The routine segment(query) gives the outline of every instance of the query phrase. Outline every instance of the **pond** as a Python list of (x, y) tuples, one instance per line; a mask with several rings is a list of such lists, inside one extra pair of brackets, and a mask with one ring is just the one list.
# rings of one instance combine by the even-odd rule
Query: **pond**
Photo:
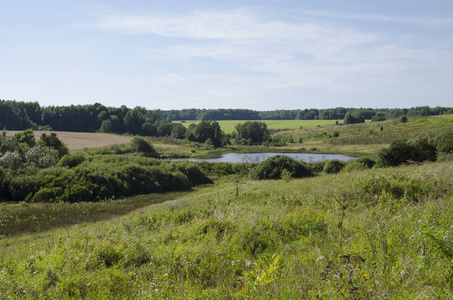
[(264, 161), (268, 158), (278, 155), (284, 155), (290, 157), (294, 159), (303, 161), (308, 162), (312, 162), (330, 160), (337, 159), (343, 161), (348, 161), (353, 160), (356, 158), (343, 155), (327, 154), (296, 153), (226, 153), (217, 158), (197, 159), (178, 159), (185, 161), (200, 162), (204, 161), (209, 162), (217, 162), (240, 163), (258, 163)]

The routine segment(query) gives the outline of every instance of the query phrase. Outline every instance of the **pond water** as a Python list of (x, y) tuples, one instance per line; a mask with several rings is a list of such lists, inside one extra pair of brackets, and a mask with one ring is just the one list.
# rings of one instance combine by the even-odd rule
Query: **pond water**
[(199, 159), (179, 159), (185, 161), (199, 162), (203, 161), (210, 162), (217, 162), (240, 163), (258, 163), (264, 161), (268, 158), (278, 155), (284, 155), (300, 161), (311, 162), (330, 160), (337, 159), (343, 161), (347, 161), (354, 160), (355, 158), (342, 155), (328, 154), (322, 154), (300, 153), (226, 153), (217, 158)]

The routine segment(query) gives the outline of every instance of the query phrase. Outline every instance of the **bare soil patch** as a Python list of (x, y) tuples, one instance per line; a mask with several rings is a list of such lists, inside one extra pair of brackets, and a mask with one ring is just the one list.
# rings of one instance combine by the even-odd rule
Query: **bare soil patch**
[[(134, 137), (130, 136), (125, 136), (112, 134), (98, 133), (75, 132), (53, 131), (34, 131), (34, 136), (38, 141), (42, 133), (48, 134), (52, 132), (55, 132), (60, 140), (68, 146), (69, 150), (78, 150), (86, 148), (96, 148), (103, 147), (111, 145), (127, 143)], [(6, 135), (13, 135), (16, 133), (22, 131), (8, 131)]]

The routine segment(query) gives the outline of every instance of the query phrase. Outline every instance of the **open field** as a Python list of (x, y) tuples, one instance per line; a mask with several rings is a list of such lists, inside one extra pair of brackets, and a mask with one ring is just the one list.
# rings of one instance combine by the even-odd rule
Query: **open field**
[(453, 186), (453, 164), (449, 162), (353, 172), (305, 179), (258, 181), (224, 179), (211, 186), (198, 188), (191, 193), (173, 194), (171, 202), (140, 208), (124, 215), (95, 223), (86, 220), (76, 225), (13, 237), (3, 237), (0, 241), (0, 295), (4, 298), (30, 299), (37, 298), (139, 299), (148, 298), (223, 299), (369, 299), (407, 298), (446, 299), (453, 295), (451, 261), (453, 254), (452, 242)]
[[(269, 129), (275, 130), (290, 129), (311, 128), (319, 126), (335, 125), (336, 120), (255, 120), (257, 121), (266, 123)], [(218, 122), (222, 130), (226, 133), (231, 133), (235, 130), (235, 126), (239, 123), (243, 123), (251, 120), (222, 120)], [(197, 124), (201, 121), (184, 121), (182, 123), (186, 128), (191, 124)], [(181, 123), (180, 121), (174, 121), (174, 123)], [(340, 124), (343, 120), (339, 120)]]
[[(453, 164), (451, 154), (438, 162), (418, 163), (397, 167), (364, 169), (358, 160), (350, 163), (336, 175), (326, 175), (326, 164), (311, 164), (315, 177), (296, 179), (285, 168), (278, 180), (251, 180), (251, 174), (257, 173), (254, 165), (172, 163), (131, 153), (126, 155), (100, 154), (95, 150), (78, 152), (72, 158), (80, 164), (70, 168), (60, 165), (27, 174), (35, 169), (27, 167), (13, 174), (0, 168), (7, 179), (0, 183), (4, 194), (20, 195), (32, 190), (33, 196), (23, 198), (31, 202), (1, 203), (0, 208), (0, 299), (182, 299), (384, 299), (399, 298), (450, 299), (453, 295), (453, 218)], [(232, 145), (222, 150), (291, 151), (329, 152), (373, 156), (378, 150), (397, 138), (416, 138), (423, 133), (431, 138), (452, 127), (453, 118), (449, 116), (410, 118), (406, 124), (398, 120), (356, 125), (338, 125), (277, 131), (272, 138), (302, 138), (302, 141), (275, 148), (238, 146)], [(216, 150), (209, 145), (168, 138), (148, 138), (157, 150), (167, 157), (207, 153)], [(187, 191), (157, 193), (186, 183)], [(215, 184), (194, 184), (205, 177), (203, 172), (210, 176)], [(116, 200), (124, 191), (143, 195)], [(82, 202), (99, 193), (111, 196), (95, 198), (99, 202)], [(33, 185), (42, 182), (47, 187), (33, 192)], [(58, 197), (68, 197), (68, 202), (58, 202)], [(39, 203), (39, 198), (57, 203)], [(195, 183), (189, 186), (189, 176)], [(95, 138), (103, 134), (90, 134)]]
[[(298, 150), (302, 152), (314, 149), (318, 152), (325, 153), (333, 153), (344, 154), (353, 156), (370, 155), (375, 155), (380, 148), (388, 146), (394, 139), (415, 139), (421, 136), (425, 136), (429, 138), (433, 138), (443, 131), (453, 128), (453, 115), (442, 115), (440, 116), (418, 117), (409, 117), (407, 123), (402, 123), (397, 119), (380, 122), (370, 122), (362, 124), (344, 125), (329, 125), (322, 127), (295, 129), (277, 132), (272, 136), (285, 140), (292, 138), (295, 143), (290, 143), (284, 148)], [(297, 143), (301, 138), (304, 143)]]
[[(121, 144), (129, 142), (134, 137), (130, 136), (125, 136), (113, 134), (97, 133), (75, 132), (51, 131), (34, 131), (34, 135), (36, 140), (38, 140), (42, 133), (51, 134), (49, 133), (55, 132), (60, 140), (61, 140), (68, 146), (69, 150), (78, 150), (86, 148), (94, 148), (105, 147), (110, 145)], [(13, 135), (19, 131), (7, 131), (7, 135)]]

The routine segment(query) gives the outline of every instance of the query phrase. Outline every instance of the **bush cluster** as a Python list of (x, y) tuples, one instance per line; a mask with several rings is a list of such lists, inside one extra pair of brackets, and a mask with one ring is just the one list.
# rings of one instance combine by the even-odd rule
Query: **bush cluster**
[(14, 172), (13, 170), (0, 168), (1, 179), (0, 184), (0, 198), (7, 201), (54, 202), (60, 201), (73, 202), (92, 201), (150, 193), (187, 190), (194, 186), (213, 183), (195, 164), (180, 164), (164, 163), (158, 160), (130, 154), (122, 156), (104, 156), (84, 157), (80, 155), (71, 155), (61, 161), (58, 166), (44, 169), (24, 169), (20, 172)]
[(269, 179), (280, 179), (282, 175), (283, 170), (287, 170), (294, 178), (309, 177), (313, 175), (313, 173), (306, 163), (298, 161), (294, 159), (287, 156), (281, 155), (277, 155), (270, 158), (263, 162), (259, 163), (251, 173), (251, 178), (260, 180)]
[(408, 141), (407, 139), (402, 139), (394, 140), (388, 148), (381, 149), (378, 153), (378, 166), (384, 167), (395, 166), (405, 163), (413, 162), (436, 161), (439, 155), (447, 155), (453, 152), (453, 130), (450, 129), (441, 133), (437, 136), (431, 139), (424, 136), (412, 141)]

